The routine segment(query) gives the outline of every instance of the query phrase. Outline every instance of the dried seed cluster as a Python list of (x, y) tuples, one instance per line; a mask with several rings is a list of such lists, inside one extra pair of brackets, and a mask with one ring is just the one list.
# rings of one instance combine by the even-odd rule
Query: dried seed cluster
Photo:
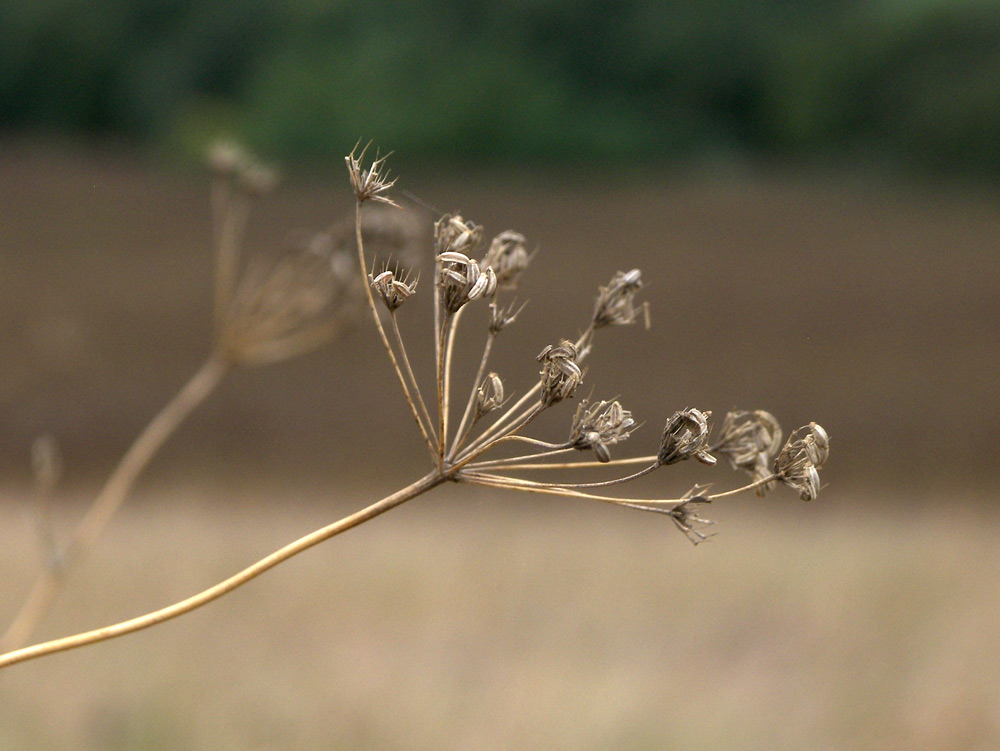
[[(617, 271), (606, 285), (599, 286), (589, 326), (576, 340), (564, 339), (543, 348), (536, 358), (540, 366), (537, 382), (514, 401), (499, 374), (486, 371), (493, 341), (514, 322), (523, 307), (498, 298), (516, 288), (532, 258), (522, 234), (509, 229), (495, 236), (482, 256), (483, 228), (457, 214), (448, 214), (436, 222), (433, 235), (435, 316), (436, 404), (424, 400), (395, 319), (401, 304), (416, 293), (416, 283), (387, 268), (367, 280), (391, 318), (395, 342), (388, 341), (374, 305), (375, 320), (414, 418), (425, 441), (440, 479), (548, 495), (592, 499), (669, 516), (677, 528), (695, 544), (709, 538), (702, 530), (712, 522), (699, 514), (713, 500), (754, 489), (760, 494), (780, 482), (794, 488), (805, 501), (815, 498), (820, 488), (818, 471), (828, 457), (829, 441), (825, 431), (815, 423), (796, 431), (782, 447), (782, 428), (769, 412), (738, 410), (727, 414), (715, 443), (710, 443), (710, 412), (692, 408), (677, 411), (666, 422), (655, 455), (612, 460), (610, 448), (627, 440), (637, 426), (632, 414), (616, 400), (582, 400), (574, 413), (567, 441), (552, 443), (525, 434), (539, 413), (574, 397), (584, 378), (583, 360), (592, 352), (596, 330), (633, 323), (647, 307), (637, 299), (644, 286), (640, 270)], [(612, 488), (669, 465), (692, 458), (706, 465), (716, 465), (718, 454), (734, 469), (750, 474), (751, 482), (732, 490), (709, 494), (699, 485), (678, 497), (645, 499), (616, 495)], [(489, 302), (484, 349), (457, 428), (451, 424), (452, 360), (467, 350), (454, 344), (465, 308), (480, 300)], [(394, 183), (385, 179), (384, 158), (377, 158), (367, 170), (352, 153), (346, 160), (357, 198), (357, 221), (360, 227), (362, 205), (369, 199), (391, 202), (384, 193)], [(643, 463), (642, 469), (604, 481), (563, 483), (533, 478), (522, 474), (550, 469), (583, 470), (593, 466), (615, 467)], [(591, 450), (597, 461), (556, 461), (556, 456)], [(360, 232), (358, 252), (362, 268), (367, 268)], [(525, 452), (501, 451), (503, 447), (521, 446)]]

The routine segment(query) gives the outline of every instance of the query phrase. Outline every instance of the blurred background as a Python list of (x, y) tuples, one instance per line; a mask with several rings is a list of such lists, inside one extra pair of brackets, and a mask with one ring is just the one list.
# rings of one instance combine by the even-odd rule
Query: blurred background
[[(282, 253), (307, 232), (342, 229), (354, 206), (342, 159), (361, 138), (388, 152), (399, 199), (413, 223), (423, 281), (402, 322), (417, 372), (430, 375), (430, 224), (444, 211), (460, 211), (493, 234), (516, 228), (538, 252), (518, 294), (529, 303), (495, 356), (508, 388), (523, 393), (537, 375), (537, 351), (586, 327), (596, 291), (615, 271), (642, 268), (653, 324), (601, 332), (586, 378), (596, 398), (618, 397), (644, 425), (617, 454), (654, 452), (662, 422), (680, 407), (769, 409), (787, 430), (815, 419), (833, 436), (819, 501), (802, 505), (789, 490), (715, 505), (718, 536), (694, 549), (662, 519), (607, 509), (449, 487), (309, 553), (203, 612), (132, 638), (0, 672), (0, 748), (688, 748), (995, 748), (1000, 742), (1000, 619), (998, 481), (997, 333), (1000, 329), (1000, 3), (980, 0), (845, 2), (427, 2), (421, 4), (171, 0), (0, 2), (0, 626), (12, 618), (42, 563), (29, 449), (44, 434), (58, 442), (64, 471), (51, 496), (55, 538), (64, 540), (131, 441), (197, 369), (212, 345), (213, 246), (206, 148), (219, 138), (235, 140), (281, 169), (281, 186), (254, 206), (245, 252)], [(425, 455), (378, 340), (362, 316), (322, 349), (274, 365), (234, 369), (158, 453), (92, 555), (73, 575), (38, 635), (45, 639), (128, 617), (194, 593), (279, 546), (424, 474)], [(660, 471), (636, 493), (677, 495), (699, 480), (726, 488), (740, 477), (683, 466)], [(573, 411), (570, 405), (538, 427), (541, 438), (562, 440)], [(476, 369), (482, 338), (470, 324), (462, 373)]]

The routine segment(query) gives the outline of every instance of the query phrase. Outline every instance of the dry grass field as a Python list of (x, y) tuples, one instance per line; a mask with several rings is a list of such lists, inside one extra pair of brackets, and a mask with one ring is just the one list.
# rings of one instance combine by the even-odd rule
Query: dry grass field
[[(516, 499), (449, 494), (447, 499), (427, 497), (307, 554), (196, 614), (120, 641), (13, 667), (0, 676), (0, 749), (81, 749), (497, 749), (995, 749), (1000, 741), (999, 520), (995, 512), (898, 515), (819, 514), (786, 499), (720, 513), (720, 537), (693, 549), (662, 520), (596, 507), (538, 509)], [(74, 585), (43, 631), (46, 636), (122, 618), (192, 593), (346, 508), (348, 499), (294, 503), (277, 493), (237, 507), (209, 506), (190, 488), (152, 492), (143, 507), (126, 513), (103, 549), (74, 578)], [(5, 506), (1, 599), (10, 603), (34, 561), (25, 518)]]
[[(460, 209), (494, 233), (513, 226), (541, 248), (521, 292), (530, 303), (497, 358), (518, 391), (537, 377), (536, 352), (560, 336), (577, 333), (590, 313), (594, 289), (618, 269), (642, 268), (654, 324), (601, 335), (586, 378), (598, 398), (616, 395), (646, 424), (625, 447), (654, 452), (662, 421), (678, 408), (766, 407), (788, 428), (817, 419), (833, 436), (819, 500), (803, 505), (788, 491), (712, 505), (718, 536), (694, 548), (664, 518), (567, 500), (514, 497), (461, 487), (441, 489), (305, 554), (197, 613), (132, 637), (0, 670), (0, 749), (665, 749), (996, 749), (1000, 742), (1000, 538), (996, 330), (1000, 330), (997, 194), (945, 186), (894, 187), (868, 180), (759, 172), (667, 177), (403, 176), (400, 184), (442, 211)], [(0, 146), (0, 623), (8, 622), (38, 568), (27, 454), (34, 437), (50, 432), (61, 445), (67, 472), (54, 501), (58, 533), (65, 534), (131, 439), (184, 382), (210, 347), (211, 263), (206, 181), (114, 150), (91, 152), (13, 142)], [(132, 616), (192, 594), (300, 535), (386, 494), (423, 473), (421, 446), (377, 341), (362, 323), (322, 351), (273, 367), (235, 371), (155, 458), (126, 507), (68, 586), (38, 636), (48, 638)], [(253, 251), (281, 246), (292, 227), (320, 228), (347, 217), (352, 201), (341, 166), (331, 175), (298, 176), (261, 205), (250, 234)], [(726, 471), (704, 475), (682, 466), (662, 469), (640, 491), (680, 493), (697, 480), (732, 482)], [(430, 321), (423, 303), (404, 324), (417, 342)], [(557, 417), (539, 426), (551, 438), (567, 430)], [(426, 350), (412, 353), (419, 373), (430, 367)]]

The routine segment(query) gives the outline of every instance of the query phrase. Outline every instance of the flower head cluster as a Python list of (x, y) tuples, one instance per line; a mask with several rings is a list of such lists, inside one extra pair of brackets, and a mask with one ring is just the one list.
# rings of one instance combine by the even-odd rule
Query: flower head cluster
[(705, 464), (716, 464), (716, 459), (708, 452), (708, 437), (709, 433), (708, 418), (712, 414), (692, 408), (687, 408), (675, 413), (666, 424), (662, 436), (657, 460), (660, 465), (669, 465), (692, 457)]
[(511, 290), (516, 288), (518, 280), (529, 264), (531, 256), (525, 248), (525, 238), (521, 233), (510, 230), (501, 233), (494, 238), (481, 264), (482, 267), (492, 269), (496, 276), (498, 284), (503, 290)]
[(542, 364), (541, 375), (541, 396), (543, 405), (548, 406), (573, 396), (583, 379), (583, 372), (577, 363), (578, 351), (575, 344), (567, 340), (563, 340), (557, 345), (547, 345), (536, 358)]
[(612, 278), (608, 285), (600, 288), (596, 302), (593, 317), (593, 328), (599, 328), (610, 325), (625, 325), (633, 323), (638, 315), (638, 311), (635, 305), (635, 295), (642, 289), (641, 273), (637, 268), (626, 272), (617, 272)]
[(726, 458), (732, 468), (746, 471), (757, 481), (764, 481), (757, 489), (759, 495), (772, 488), (774, 483), (765, 480), (772, 475), (773, 462), (782, 446), (783, 432), (778, 422), (770, 413), (763, 410), (750, 411), (740, 410), (728, 412), (721, 427), (719, 438), (712, 450)]
[(816, 499), (820, 489), (820, 480), (818, 472), (825, 463), (829, 455), (829, 438), (825, 430), (814, 421), (808, 425), (798, 429), (792, 433), (774, 463), (774, 473), (779, 480), (798, 491), (803, 502)]
[(623, 409), (618, 401), (601, 401), (591, 405), (587, 400), (582, 400), (575, 413), (569, 441), (573, 448), (580, 450), (592, 449), (597, 459), (605, 464), (611, 459), (608, 447), (625, 440), (636, 425), (630, 411)]
[[(500, 297), (515, 288), (531, 259), (522, 234), (509, 229), (495, 236), (484, 255), (478, 255), (484, 228), (456, 214), (443, 216), (434, 227), (435, 287), (435, 403), (425, 402), (393, 314), (393, 343), (383, 331), (376, 308), (371, 309), (414, 419), (426, 442), (434, 468), (430, 476), (435, 482), (446, 480), (555, 496), (585, 498), (667, 515), (694, 544), (709, 538), (702, 530), (712, 522), (700, 515), (708, 504), (720, 498), (781, 483), (794, 487), (803, 498), (814, 498), (819, 489), (818, 470), (828, 454), (827, 436), (817, 424), (795, 432), (781, 449), (782, 429), (771, 414), (764, 411), (733, 411), (726, 416), (714, 445), (710, 441), (709, 411), (689, 408), (678, 411), (666, 422), (655, 455), (612, 459), (611, 448), (625, 441), (637, 426), (631, 412), (615, 400), (581, 401), (574, 413), (567, 441), (552, 443), (526, 433), (538, 415), (575, 395), (584, 378), (583, 362), (593, 350), (596, 330), (633, 323), (646, 306), (636, 301), (644, 283), (640, 270), (617, 271), (606, 285), (599, 287), (589, 325), (576, 340), (564, 339), (545, 347), (536, 358), (540, 366), (536, 383), (516, 399), (508, 398), (504, 381), (487, 367), (495, 337), (514, 322), (522, 308)], [(708, 494), (702, 484), (677, 498), (640, 499), (619, 495), (611, 489), (659, 469), (692, 458), (705, 465), (716, 465), (718, 454), (734, 469), (749, 473), (753, 481), (735, 489)], [(489, 302), (484, 350), (457, 426), (452, 419), (453, 361), (467, 350), (455, 344), (465, 306), (482, 298)], [(415, 291), (415, 283), (387, 268), (367, 281), (392, 314)], [(596, 466), (616, 468), (639, 463), (643, 468), (610, 479), (584, 482), (556, 482), (534, 473), (548, 469), (588, 471)], [(382, 189), (391, 185), (382, 177), (383, 159), (378, 159), (367, 172), (349, 159), (358, 194), (357, 221), (360, 226), (362, 198), (369, 193), (383, 201)], [(556, 461), (554, 456), (590, 450), (597, 460)], [(364, 269), (366, 262), (359, 232), (359, 258)], [(509, 450), (497, 458), (501, 445)]]

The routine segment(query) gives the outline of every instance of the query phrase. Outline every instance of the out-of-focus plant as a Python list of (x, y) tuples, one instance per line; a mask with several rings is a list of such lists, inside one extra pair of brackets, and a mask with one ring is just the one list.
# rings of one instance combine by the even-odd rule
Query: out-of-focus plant
[[(363, 312), (363, 292), (353, 268), (352, 227), (343, 224), (323, 233), (294, 236), (289, 247), (276, 256), (260, 254), (244, 261), (243, 248), (252, 210), (259, 198), (274, 189), (278, 175), (232, 144), (218, 143), (208, 153), (213, 177), (211, 192), (215, 264), (214, 289), (214, 345), (205, 360), (188, 381), (138, 435), (104, 483), (85, 515), (65, 542), (57, 541), (50, 526), (47, 500), (58, 477), (58, 455), (51, 440), (40, 440), (32, 450), (38, 488), (40, 525), (45, 553), (44, 566), (25, 600), (0, 640), (3, 651), (22, 645), (42, 619), (72, 568), (87, 554), (122, 505), (140, 474), (183, 421), (216, 390), (231, 369), (284, 361), (328, 343)], [(384, 211), (365, 226), (370, 238), (404, 258), (411, 252), (417, 231), (415, 223)]]

